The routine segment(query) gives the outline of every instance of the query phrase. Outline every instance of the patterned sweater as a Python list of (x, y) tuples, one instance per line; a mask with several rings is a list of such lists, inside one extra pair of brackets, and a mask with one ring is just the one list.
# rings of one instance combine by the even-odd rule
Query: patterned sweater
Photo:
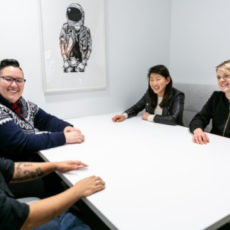
[[(4, 98), (0, 94), (0, 157), (4, 157), (9, 158), (15, 160), (21, 160), (25, 159), (33, 153), (37, 151), (66, 144), (65, 143), (65, 137), (63, 131), (66, 126), (70, 126), (72, 125), (58, 118), (47, 113), (35, 104), (31, 102), (27, 101), (22, 97), (19, 99), (21, 103), (22, 107), (22, 118), (11, 109), (11, 104)], [(37, 131), (47, 131), (39, 134), (38, 135)]]

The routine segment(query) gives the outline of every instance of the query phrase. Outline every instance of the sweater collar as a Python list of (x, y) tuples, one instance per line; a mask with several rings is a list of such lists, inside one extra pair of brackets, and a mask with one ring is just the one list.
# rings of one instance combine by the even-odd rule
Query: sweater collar
[(11, 103), (7, 100), (0, 94), (0, 103), (9, 108), (11, 107)]
[[(6, 99), (0, 94), (0, 104), (2, 104), (7, 107), (11, 109), (13, 103), (10, 102)], [(22, 102), (22, 98), (21, 96), (18, 100), (18, 101)]]

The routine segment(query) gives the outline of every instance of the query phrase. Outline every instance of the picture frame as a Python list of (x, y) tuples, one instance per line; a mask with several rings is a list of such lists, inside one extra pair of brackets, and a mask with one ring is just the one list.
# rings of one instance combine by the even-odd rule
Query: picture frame
[(42, 45), (43, 83), (44, 92), (49, 93), (68, 92), (86, 90), (94, 90), (106, 88), (106, 71), (105, 38), (105, 13), (104, 0), (58, 0), (40, 0)]

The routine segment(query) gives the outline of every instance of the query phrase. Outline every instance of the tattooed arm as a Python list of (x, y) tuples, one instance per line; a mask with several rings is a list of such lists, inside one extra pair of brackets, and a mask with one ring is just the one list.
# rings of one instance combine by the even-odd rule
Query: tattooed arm
[[(88, 196), (105, 188), (105, 183), (100, 177), (92, 176), (83, 179), (79, 181), (74, 185), (70, 188), (61, 193), (51, 197), (34, 202), (29, 205), (29, 213), (27, 217), (20, 230), (31, 230), (46, 223), (51, 220), (55, 218), (65, 211), (70, 207), (78, 200), (84, 197)], [(36, 178), (44, 175), (55, 170), (63, 172), (67, 172), (81, 167), (87, 167), (87, 165), (79, 161), (67, 161), (65, 162), (39, 163), (15, 163), (15, 171), (13, 177), (13, 181), (27, 180), (32, 178)]]
[(65, 161), (63, 162), (49, 162), (39, 163), (25, 162), (21, 162), (15, 163), (14, 169), (14, 173), (11, 182), (19, 182), (31, 180), (44, 176), (56, 170), (64, 173), (69, 171), (78, 169), (80, 167), (86, 167), (88, 166), (84, 163), (80, 161)]

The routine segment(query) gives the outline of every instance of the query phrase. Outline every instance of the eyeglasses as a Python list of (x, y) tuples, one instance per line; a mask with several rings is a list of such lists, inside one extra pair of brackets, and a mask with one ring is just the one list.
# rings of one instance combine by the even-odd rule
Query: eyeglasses
[(8, 76), (0, 76), (0, 78), (4, 79), (4, 80), (10, 84), (12, 84), (14, 82), (19, 85), (21, 85), (25, 83), (26, 81), (26, 79), (19, 78), (15, 78)]

